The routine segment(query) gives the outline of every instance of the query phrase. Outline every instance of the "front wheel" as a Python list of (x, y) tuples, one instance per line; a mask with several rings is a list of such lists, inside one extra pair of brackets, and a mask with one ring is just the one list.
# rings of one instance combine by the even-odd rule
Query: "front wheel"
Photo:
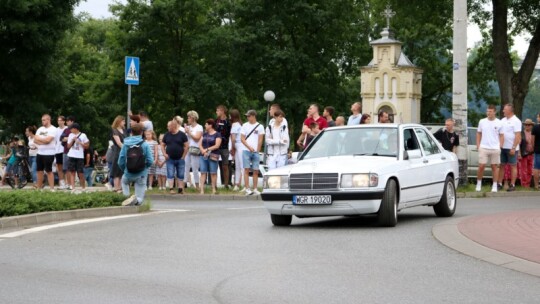
[(292, 215), (283, 215), (271, 214), (271, 220), (274, 226), (288, 226), (291, 224), (292, 220)]
[(447, 176), (444, 187), (442, 196), (439, 202), (435, 205), (433, 207), (435, 214), (439, 217), (451, 217), (455, 213), (456, 207), (456, 201), (457, 201), (455, 193), (455, 188), (454, 181), (451, 176)]
[(396, 180), (390, 179), (387, 183), (383, 197), (378, 213), (378, 223), (382, 226), (388, 227), (392, 227), (396, 226), (397, 222), (397, 207), (398, 203), (397, 198), (397, 189)]

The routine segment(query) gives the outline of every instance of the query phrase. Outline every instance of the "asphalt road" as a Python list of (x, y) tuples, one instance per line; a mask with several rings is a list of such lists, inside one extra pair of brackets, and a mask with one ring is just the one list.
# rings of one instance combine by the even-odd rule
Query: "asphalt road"
[[(431, 234), (432, 226), (446, 219), (436, 218), (431, 208), (422, 207), (401, 212), (396, 228), (380, 228), (373, 217), (350, 218), (336, 217), (330, 218), (294, 219), (291, 227), (273, 227), (261, 201), (192, 202), (154, 201), (154, 209), (163, 211), (134, 217), (53, 229), (12, 238), (0, 238), (0, 303), (512, 303), (540, 303), (540, 278), (513, 271), (468, 257), (442, 245)], [(539, 207), (538, 198), (520, 198), (460, 199), (456, 216), (462, 216)]]

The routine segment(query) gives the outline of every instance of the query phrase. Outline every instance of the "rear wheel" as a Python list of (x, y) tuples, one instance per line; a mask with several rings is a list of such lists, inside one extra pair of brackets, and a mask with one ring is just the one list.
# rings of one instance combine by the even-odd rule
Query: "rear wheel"
[(447, 176), (444, 187), (442, 196), (440, 201), (435, 205), (433, 207), (435, 214), (440, 217), (448, 217), (452, 216), (455, 212), (456, 208), (456, 201), (457, 201), (455, 193), (455, 188), (454, 181), (451, 176)]
[(288, 226), (291, 224), (292, 220), (292, 215), (283, 215), (271, 214), (271, 220), (274, 226)]
[(391, 179), (388, 180), (378, 214), (378, 221), (381, 226), (392, 227), (396, 226), (397, 222), (397, 188), (395, 180)]

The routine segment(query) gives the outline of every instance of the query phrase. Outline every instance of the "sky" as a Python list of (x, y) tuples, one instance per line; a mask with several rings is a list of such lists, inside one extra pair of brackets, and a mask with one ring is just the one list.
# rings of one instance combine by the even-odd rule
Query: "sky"
[[(80, 2), (79, 6), (75, 8), (75, 13), (79, 13), (84, 11), (89, 13), (92, 17), (97, 18), (103, 18), (112, 17), (112, 14), (108, 10), (108, 5), (116, 2), (125, 3), (125, 0), (90, 0), (84, 1), (84, 0)], [(467, 36), (467, 48), (473, 48), (476, 42), (481, 41), (481, 36), (478, 28), (475, 24), (470, 23), (468, 27)], [(519, 56), (524, 57), (527, 50), (528, 45), (528, 41), (523, 37), (515, 37), (515, 45), (512, 49), (517, 50)]]

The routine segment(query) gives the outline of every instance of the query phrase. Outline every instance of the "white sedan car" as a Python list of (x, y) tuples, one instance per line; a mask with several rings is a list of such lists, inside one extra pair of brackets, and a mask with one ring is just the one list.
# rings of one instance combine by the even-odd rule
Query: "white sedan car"
[(402, 209), (417, 206), (433, 206), (436, 216), (447, 217), (454, 215), (456, 207), (455, 185), (459, 178), (458, 161), (455, 154), (445, 151), (426, 128), (417, 124), (372, 124), (356, 126), (328, 128), (319, 134), (298, 158), (298, 163), (268, 171), (264, 177), (264, 188), (261, 196), (275, 226), (290, 226), (293, 214), (298, 217), (343, 216), (370, 214), (377, 214), (379, 224), (383, 226), (395, 226), (397, 222), (397, 212)]

